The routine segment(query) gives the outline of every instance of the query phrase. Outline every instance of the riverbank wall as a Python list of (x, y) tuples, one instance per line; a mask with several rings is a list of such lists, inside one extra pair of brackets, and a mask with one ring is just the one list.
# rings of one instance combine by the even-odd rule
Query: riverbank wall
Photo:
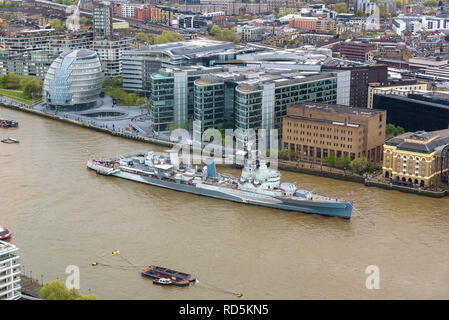
[(409, 193), (436, 198), (442, 198), (446, 196), (449, 196), (449, 190), (441, 191), (436, 191), (428, 190), (417, 188), (411, 188), (382, 182), (374, 181), (366, 179), (364, 183), (366, 186), (371, 187), (376, 187), (385, 189), (390, 190), (394, 190), (402, 192)]
[(360, 183), (364, 183), (365, 179), (364, 177), (350, 173), (333, 172), (328, 170), (320, 170), (312, 169), (294, 164), (290, 162), (279, 160), (278, 164), (278, 168), (282, 170), (295, 172), (313, 175), (323, 177), (337, 179), (347, 181)]

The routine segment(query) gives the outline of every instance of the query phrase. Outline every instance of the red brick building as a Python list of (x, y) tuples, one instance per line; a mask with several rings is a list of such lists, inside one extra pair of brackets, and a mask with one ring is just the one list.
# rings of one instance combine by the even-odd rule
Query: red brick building
[(308, 30), (315, 31), (317, 28), (317, 24), (318, 18), (316, 17), (298, 17), (290, 19), (289, 24), (290, 28), (292, 28), (304, 30)]
[(144, 21), (151, 18), (151, 12), (150, 7), (146, 6), (141, 6), (143, 7), (135, 7), (134, 12), (134, 18), (139, 20)]
[(340, 53), (341, 57), (351, 60), (364, 62), (366, 59), (366, 54), (371, 50), (375, 49), (376, 46), (374, 44), (362, 42), (352, 41), (350, 42), (342, 42), (340, 45)]

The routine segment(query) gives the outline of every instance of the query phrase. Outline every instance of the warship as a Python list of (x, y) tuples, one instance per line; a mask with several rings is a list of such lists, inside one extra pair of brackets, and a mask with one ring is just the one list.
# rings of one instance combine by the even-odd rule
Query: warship
[(308, 190), (298, 189), (295, 183), (281, 182), (281, 173), (277, 170), (272, 169), (267, 165), (267, 161), (263, 159), (252, 161), (245, 159), (240, 178), (227, 174), (217, 173), (214, 158), (208, 158), (203, 168), (181, 163), (177, 151), (168, 150), (163, 154), (159, 154), (152, 151), (145, 153), (136, 153), (132, 155), (127, 155), (111, 159), (87, 160), (87, 167), (102, 175), (118, 177), (155, 186), (193, 194), (242, 203), (284, 210), (338, 217), (349, 219), (353, 208), (353, 202), (315, 194)]

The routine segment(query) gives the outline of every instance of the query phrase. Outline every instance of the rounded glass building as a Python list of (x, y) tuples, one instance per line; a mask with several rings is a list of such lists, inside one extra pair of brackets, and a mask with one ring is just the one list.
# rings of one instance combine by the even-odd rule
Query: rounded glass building
[(95, 51), (84, 49), (69, 50), (62, 53), (52, 63), (45, 77), (43, 88), (43, 98), (47, 105), (50, 109), (72, 111), (83, 110), (95, 106), (96, 102), (99, 98), (104, 77), (102, 71), (100, 61)]

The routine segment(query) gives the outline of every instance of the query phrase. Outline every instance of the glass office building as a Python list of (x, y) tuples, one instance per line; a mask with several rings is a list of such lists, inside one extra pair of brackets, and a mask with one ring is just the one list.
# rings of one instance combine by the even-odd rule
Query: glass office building
[(142, 94), (148, 96), (151, 94), (151, 75), (158, 72), (162, 68), (181, 68), (191, 66), (203, 66), (210, 67), (228, 61), (236, 59), (236, 55), (261, 50), (254, 47), (248, 47), (238, 46), (230, 42), (205, 39), (190, 40), (146, 46), (143, 46), (135, 50), (125, 50), (123, 53), (122, 62), (123, 70), (122, 74), (123, 80), (123, 89), (128, 92), (132, 92), (137, 91)]
[(197, 67), (197, 70), (184, 68), (172, 69), (167, 72), (163, 70), (152, 76), (152, 104), (154, 133), (169, 131), (168, 124), (172, 124), (176, 127), (183, 121), (187, 121), (190, 125), (195, 120), (199, 120), (202, 125), (192, 128), (198, 133), (202, 133), (209, 128), (240, 129), (280, 129), (288, 106), (305, 101), (323, 102), (332, 104), (337, 102), (338, 90), (338, 73), (304, 73), (296, 71), (288, 72), (284, 70), (262, 69), (235, 67), (217, 67), (213, 68)]
[(94, 106), (100, 95), (104, 76), (102, 72), (100, 60), (94, 51), (86, 49), (66, 51), (59, 56), (51, 65), (45, 77), (43, 88), (43, 98), (49, 108), (57, 110), (83, 110)]

